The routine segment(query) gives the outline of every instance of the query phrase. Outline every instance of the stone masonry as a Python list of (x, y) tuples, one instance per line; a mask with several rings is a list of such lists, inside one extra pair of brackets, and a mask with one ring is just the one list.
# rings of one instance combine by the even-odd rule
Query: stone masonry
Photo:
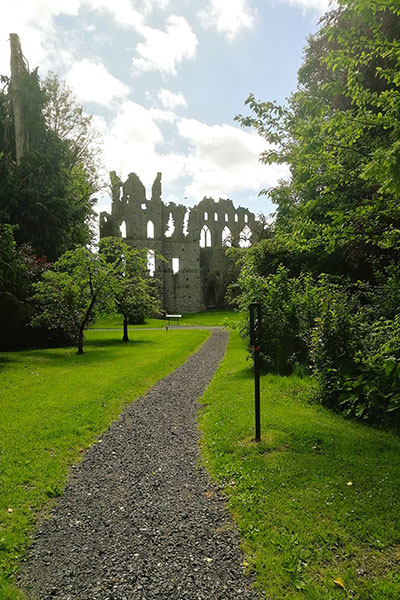
[[(235, 279), (237, 272), (234, 262), (225, 254), (228, 246), (250, 247), (254, 229), (255, 215), (241, 206), (236, 209), (231, 200), (221, 199), (217, 202), (210, 198), (205, 198), (192, 209), (174, 203), (164, 204), (161, 199), (161, 173), (158, 173), (152, 187), (151, 200), (146, 199), (146, 189), (136, 174), (131, 173), (123, 184), (115, 172), (111, 172), (112, 207), (111, 214), (103, 211), (100, 216), (100, 237), (112, 236), (123, 237), (130, 246), (140, 249), (147, 248), (148, 268), (160, 283), (160, 295), (162, 308), (168, 313), (197, 312), (210, 308), (224, 307), (227, 286)], [(159, 259), (160, 254), (165, 260)]]

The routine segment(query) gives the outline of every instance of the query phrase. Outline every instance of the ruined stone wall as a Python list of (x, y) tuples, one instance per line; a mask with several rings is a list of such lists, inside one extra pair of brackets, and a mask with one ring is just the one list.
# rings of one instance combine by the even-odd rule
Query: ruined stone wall
[(113, 236), (125, 238), (128, 244), (139, 249), (145, 248), (155, 253), (154, 275), (159, 281), (159, 292), (163, 308), (169, 313), (198, 312), (207, 308), (224, 306), (226, 288), (237, 276), (237, 269), (225, 252), (228, 246), (250, 246), (255, 217), (250, 211), (241, 207), (236, 209), (231, 200), (220, 200), (216, 202), (210, 198), (205, 198), (196, 206), (189, 210), (185, 206), (172, 203), (165, 205), (161, 199), (161, 172), (155, 179), (150, 200), (146, 200), (146, 191), (138, 176), (132, 172), (124, 184), (113, 171), (111, 176), (112, 204), (111, 215), (104, 212), (100, 214), (100, 237)]

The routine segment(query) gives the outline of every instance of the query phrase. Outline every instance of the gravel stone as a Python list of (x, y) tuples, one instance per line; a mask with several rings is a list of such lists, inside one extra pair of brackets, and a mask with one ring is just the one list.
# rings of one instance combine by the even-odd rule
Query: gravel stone
[(17, 583), (31, 598), (58, 600), (254, 600), (260, 597), (252, 588), (253, 578), (245, 575), (238, 535), (223, 500), (200, 464), (197, 421), (198, 399), (208, 386), (225, 352), (230, 332), (220, 329), (213, 329), (209, 338), (187, 362), (155, 385), (147, 394), (131, 404), (86, 453), (81, 463), (74, 468), (61, 497), (50, 516), (38, 529), (32, 549), (17, 578)]

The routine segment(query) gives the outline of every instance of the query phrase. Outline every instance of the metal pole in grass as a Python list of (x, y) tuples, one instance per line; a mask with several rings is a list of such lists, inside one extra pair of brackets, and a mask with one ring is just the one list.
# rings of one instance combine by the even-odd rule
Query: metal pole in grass
[(260, 429), (260, 374), (259, 355), (260, 347), (259, 347), (261, 336), (261, 304), (258, 302), (253, 302), (249, 304), (250, 318), (250, 343), (253, 347), (254, 376), (255, 388), (255, 441), (259, 442), (261, 440)]

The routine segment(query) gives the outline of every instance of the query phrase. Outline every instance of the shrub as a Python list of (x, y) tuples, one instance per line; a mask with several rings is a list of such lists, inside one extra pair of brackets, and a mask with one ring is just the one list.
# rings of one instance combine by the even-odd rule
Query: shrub
[(245, 338), (249, 336), (248, 305), (252, 302), (257, 301), (261, 303), (262, 315), (262, 336), (260, 346), (261, 354), (268, 368), (275, 372), (282, 374), (291, 373), (296, 365), (304, 367), (309, 365), (310, 337), (309, 333), (318, 314), (319, 298), (320, 291), (309, 274), (303, 274), (297, 278), (291, 278), (286, 267), (280, 266), (275, 274), (264, 277), (258, 275), (252, 265), (243, 266), (238, 282), (242, 293), (236, 300), (243, 314), (240, 324), (241, 335)]
[(318, 394), (322, 403), (348, 416), (371, 421), (392, 421), (400, 418), (400, 315), (386, 320), (383, 315), (396, 312), (395, 286), (388, 280), (387, 285), (372, 286), (361, 283), (353, 283), (321, 274), (316, 280), (309, 273), (301, 273), (299, 277), (290, 277), (287, 268), (280, 266), (275, 273), (264, 277), (259, 275), (253, 263), (244, 263), (238, 282), (241, 292), (236, 300), (242, 312), (242, 319), (239, 326), (242, 337), (249, 339), (249, 326), (248, 309), (250, 302), (261, 302), (262, 320), (261, 355), (268, 369), (284, 375), (297, 371), (312, 372), (318, 382)]
[(356, 363), (351, 376), (342, 378), (337, 400), (339, 408), (347, 415), (370, 421), (391, 422), (392, 424), (400, 422), (400, 313), (392, 320), (380, 320), (373, 324), (369, 334), (363, 340), (363, 349), (356, 354)]

